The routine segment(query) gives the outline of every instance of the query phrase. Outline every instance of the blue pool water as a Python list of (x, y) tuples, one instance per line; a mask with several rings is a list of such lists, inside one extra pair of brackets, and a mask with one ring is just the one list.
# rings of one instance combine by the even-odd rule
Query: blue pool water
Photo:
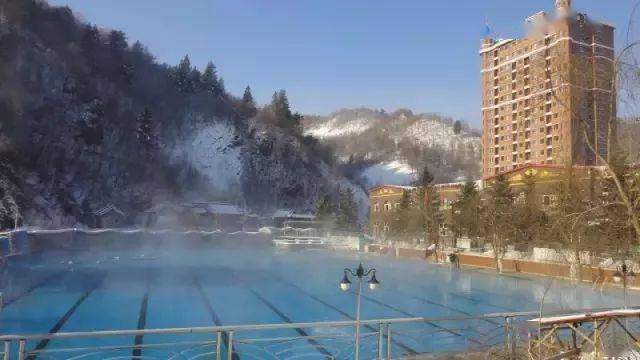
[[(595, 290), (589, 285), (549, 279), (497, 276), (491, 272), (474, 270), (453, 270), (447, 266), (429, 264), (424, 261), (327, 250), (283, 251), (268, 247), (213, 246), (206, 244), (193, 247), (147, 247), (118, 250), (93, 249), (89, 250), (49, 252), (23, 258), (9, 264), (2, 275), (5, 308), (0, 312), (0, 334), (11, 334), (175, 327), (351, 320), (355, 318), (355, 296), (353, 292), (341, 292), (338, 286), (344, 267), (356, 267), (360, 261), (367, 267), (375, 267), (381, 286), (377, 291), (363, 290), (362, 319), (414, 317), (456, 317), (490, 313), (538, 310), (543, 296), (545, 311), (622, 305), (622, 291), (618, 289)], [(457, 323), (421, 324), (399, 329), (393, 344), (396, 353), (404, 353), (461, 349), (474, 343), (473, 338), (493, 330), (496, 324), (490, 321), (477, 321), (473, 325)], [(147, 335), (143, 339), (123, 338), (56, 340), (29, 343), (27, 348), (54, 349), (64, 346), (112, 345), (172, 341), (169, 335)], [(242, 344), (237, 345), (237, 358), (285, 358), (295, 356), (297, 345), (281, 343), (271, 347)], [(320, 340), (311, 348), (322, 358), (325, 350), (335, 357), (348, 357), (349, 345), (341, 347)], [(268, 332), (269, 337), (285, 337), (323, 333), (324, 329), (286, 329)], [(363, 353), (375, 351), (375, 336), (369, 336), (363, 343)], [(265, 336), (255, 330), (236, 334), (237, 339)], [(188, 340), (213, 340), (209, 334), (192, 334)], [(161, 350), (146, 350), (143, 355), (162, 357)], [(630, 304), (635, 304), (639, 298), (630, 294)], [(364, 327), (363, 334), (374, 330)], [(348, 334), (353, 329), (341, 329)]]

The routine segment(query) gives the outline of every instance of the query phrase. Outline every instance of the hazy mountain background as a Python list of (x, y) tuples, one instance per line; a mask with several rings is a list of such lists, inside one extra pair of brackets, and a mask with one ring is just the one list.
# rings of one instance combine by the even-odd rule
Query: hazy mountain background
[(390, 113), (366, 108), (341, 110), (327, 116), (302, 116), (291, 109), (285, 90), (275, 91), (271, 103), (261, 106), (255, 103), (248, 87), (243, 95), (229, 94), (213, 63), (200, 70), (192, 66), (187, 55), (178, 65), (159, 64), (141, 42), (129, 43), (125, 34), (117, 30), (102, 29), (76, 19), (68, 7), (51, 7), (39, 0), (2, 0), (0, 4), (0, 228), (12, 227), (16, 218), (23, 224), (52, 227), (88, 224), (94, 211), (110, 203), (133, 215), (162, 202), (207, 201), (227, 201), (245, 206), (259, 214), (268, 214), (276, 208), (286, 207), (302, 211), (314, 211), (320, 199), (330, 201), (335, 212), (353, 213), (345, 204), (353, 197), (362, 221), (367, 211), (366, 188), (380, 183), (409, 184), (424, 166), (429, 167), (438, 183), (478, 177), (480, 147), (479, 134), (464, 124), (436, 114), (414, 114), (406, 109)]
[(349, 188), (361, 207), (366, 209), (366, 196), (362, 188), (345, 178), (335, 164), (331, 150), (302, 133), (299, 115), (291, 111), (285, 91), (275, 92), (271, 103), (259, 108), (254, 102), (249, 88), (241, 97), (227, 92), (212, 62), (204, 69), (195, 69), (186, 57), (176, 66), (157, 63), (142, 43), (129, 43), (121, 31), (101, 29), (77, 20), (69, 8), (48, 6), (45, 2), (33, 0), (2, 0), (0, 4), (0, 228), (12, 227), (16, 216), (21, 223), (54, 227), (89, 223), (91, 212), (111, 203), (133, 215), (162, 201), (223, 200), (241, 204), (266, 215), (275, 208), (286, 207), (304, 211), (313, 211), (319, 197)]
[(339, 110), (327, 116), (305, 116), (303, 122), (305, 134), (314, 136), (335, 151), (339, 164), (347, 175), (367, 187), (383, 183), (405, 185), (415, 181), (416, 175), (427, 165), (437, 182), (463, 181), (468, 178), (479, 178), (480, 146), (480, 133), (464, 123), (436, 114), (414, 114), (411, 110), (402, 109), (388, 113), (384, 111), (365, 108)]

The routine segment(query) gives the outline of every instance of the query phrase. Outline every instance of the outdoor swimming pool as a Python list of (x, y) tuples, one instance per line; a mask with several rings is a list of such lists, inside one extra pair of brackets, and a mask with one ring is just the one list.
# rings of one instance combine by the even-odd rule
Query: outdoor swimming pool
[[(381, 286), (377, 291), (363, 290), (362, 319), (425, 317), (456, 317), (493, 313), (538, 310), (543, 296), (545, 311), (615, 306), (623, 306), (622, 289), (609, 289), (602, 293), (588, 285), (556, 280), (500, 276), (485, 271), (453, 270), (446, 266), (429, 264), (423, 261), (326, 250), (280, 251), (270, 247), (225, 246), (206, 243), (201, 246), (161, 246), (116, 250), (97, 249), (74, 251), (48, 252), (22, 258), (9, 264), (1, 275), (5, 306), (0, 313), (0, 333), (17, 334), (129, 329), (354, 320), (355, 316), (355, 293), (340, 291), (339, 285), (345, 267), (355, 268), (360, 261), (367, 267), (375, 267)], [(403, 336), (395, 336), (392, 347), (399, 353), (456, 350), (464, 349), (496, 329), (499, 324), (492, 320), (478, 320), (473, 324), (429, 323), (407, 326)], [(235, 358), (279, 358), (316, 355), (320, 357), (349, 357), (352, 344), (322, 346), (324, 339), (308, 346), (284, 342), (269, 348), (264, 345), (237, 345)], [(96, 346), (171, 341), (170, 335), (146, 335), (142, 337), (93, 339), (52, 340), (27, 344), (29, 349), (55, 349), (61, 346)], [(307, 329), (283, 329), (270, 331), (268, 336), (285, 337), (326, 333), (329, 329), (311, 328)], [(364, 326), (363, 356), (375, 353), (375, 336), (366, 337), (366, 333), (377, 329)], [(158, 358), (169, 358), (150, 348), (134, 355)], [(255, 330), (236, 334), (237, 339), (263, 336)], [(196, 341), (211, 339), (209, 334), (191, 334), (189, 339)], [(111, 356), (131, 356), (131, 349), (110, 353)], [(639, 298), (631, 293), (629, 302), (634, 305)], [(352, 328), (330, 330), (351, 334)], [(186, 354), (175, 358), (189, 358)]]

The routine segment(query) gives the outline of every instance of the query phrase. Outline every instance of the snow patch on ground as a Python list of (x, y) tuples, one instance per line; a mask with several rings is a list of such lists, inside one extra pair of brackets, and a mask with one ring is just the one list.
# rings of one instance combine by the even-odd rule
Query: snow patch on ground
[(215, 188), (219, 190), (229, 189), (237, 186), (240, 182), (240, 178), (242, 171), (241, 155), (239, 146), (231, 146), (236, 135), (234, 129), (229, 125), (222, 123), (214, 123), (199, 128), (194, 131), (192, 136), (184, 141), (174, 152), (174, 157), (188, 161), (205, 176), (209, 179), (211, 185)]
[(416, 175), (417, 171), (409, 166), (407, 163), (399, 160), (392, 160), (394, 161), (376, 164), (366, 169), (362, 174), (370, 187), (382, 184), (401, 185), (407, 185), (416, 180)]
[(320, 139), (345, 136), (348, 135), (355, 135), (360, 134), (370, 128), (370, 120), (366, 118), (357, 118), (353, 120), (347, 121), (342, 120), (337, 117), (334, 117), (328, 121), (324, 122), (319, 126), (308, 129), (305, 133), (312, 136)]

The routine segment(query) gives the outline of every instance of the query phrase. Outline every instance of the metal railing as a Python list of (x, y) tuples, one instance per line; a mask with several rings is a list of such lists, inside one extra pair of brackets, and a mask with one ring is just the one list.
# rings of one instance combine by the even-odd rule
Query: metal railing
[[(296, 359), (303, 358), (326, 359), (355, 359), (355, 329), (357, 321), (341, 321), (175, 328), (128, 330), (113, 330), (0, 336), (3, 359), (125, 359), (225, 359), (229, 360), (248, 359)], [(492, 358), (516, 359), (516, 349), (526, 341), (528, 325), (527, 320), (538, 316), (540, 312), (521, 312), (517, 313), (498, 313), (479, 316), (427, 318), (402, 318), (363, 320), (359, 322), (361, 327), (359, 359), (371, 359), (386, 360), (414, 357), (424, 354), (473, 351), (493, 351)]]

